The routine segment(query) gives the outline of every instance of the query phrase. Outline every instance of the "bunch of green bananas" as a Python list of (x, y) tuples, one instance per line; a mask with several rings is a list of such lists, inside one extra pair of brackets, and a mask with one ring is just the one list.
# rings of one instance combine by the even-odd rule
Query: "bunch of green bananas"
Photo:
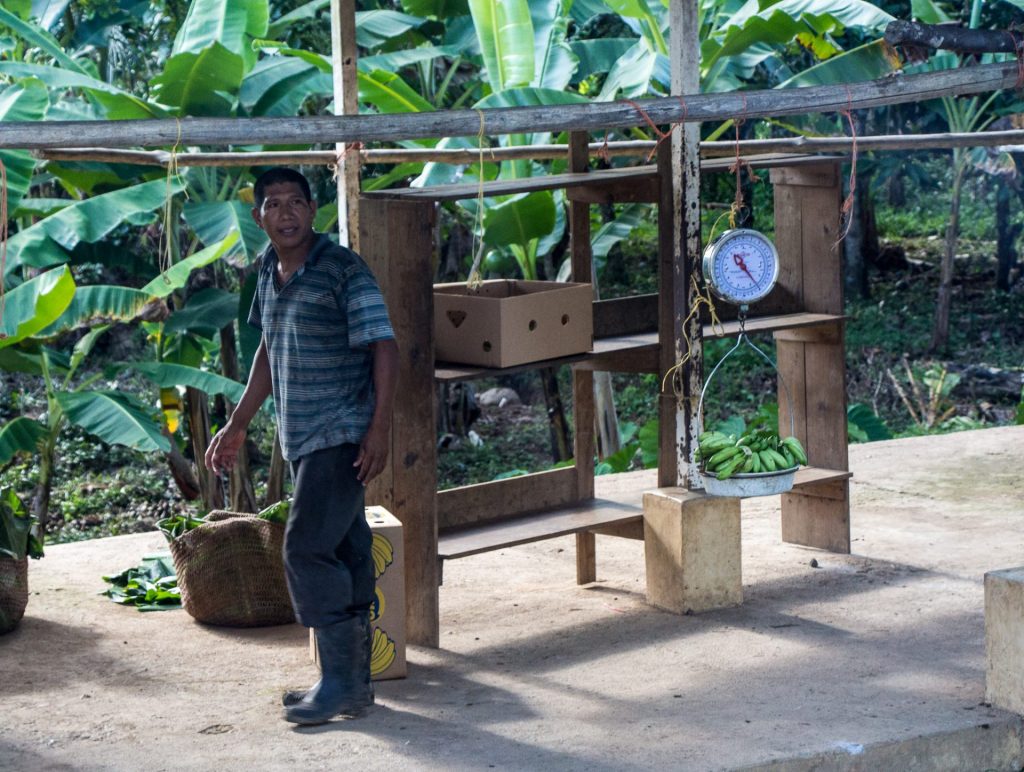
[(714, 474), (720, 481), (739, 473), (751, 473), (783, 471), (807, 464), (807, 456), (799, 440), (792, 436), (780, 438), (777, 432), (762, 427), (745, 433), (738, 438), (715, 431), (706, 431), (700, 435), (698, 447), (695, 453), (695, 460), (701, 463), (702, 470), (709, 474)]

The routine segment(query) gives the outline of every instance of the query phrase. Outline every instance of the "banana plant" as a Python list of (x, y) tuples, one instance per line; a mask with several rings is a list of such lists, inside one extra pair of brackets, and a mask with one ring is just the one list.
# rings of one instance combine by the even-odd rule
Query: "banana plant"
[[(115, 286), (77, 287), (67, 265), (51, 268), (7, 293), (4, 318), (0, 321), (0, 368), (42, 377), (47, 403), (46, 414), (37, 418), (21, 416), (0, 428), (0, 464), (5, 464), (20, 452), (38, 456), (39, 479), (33, 498), (32, 510), (44, 529), (48, 514), (58, 437), (69, 423), (104, 442), (123, 445), (145, 452), (169, 452), (170, 444), (152, 408), (120, 390), (90, 388), (105, 374), (99, 371), (78, 383), (73, 383), (80, 366), (112, 321), (131, 321), (184, 285), (191, 271), (223, 257), (238, 236), (234, 235), (179, 263), (138, 290)], [(243, 385), (196, 367), (147, 362), (122, 363), (116, 370), (134, 369), (161, 386), (182, 385), (239, 398)], [(61, 332), (83, 327), (88, 330), (75, 346), (69, 357), (45, 344)]]

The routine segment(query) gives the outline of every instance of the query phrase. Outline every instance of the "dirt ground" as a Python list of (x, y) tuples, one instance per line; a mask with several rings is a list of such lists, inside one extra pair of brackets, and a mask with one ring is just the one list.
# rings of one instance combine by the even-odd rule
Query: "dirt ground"
[(770, 768), (775, 769), (1021, 769), (1021, 718), (985, 704), (983, 576), (986, 571), (1024, 565), (1024, 426), (853, 446), (851, 450), (854, 555), (837, 555), (781, 543), (777, 496), (746, 501), (743, 510), (744, 605), (736, 608), (678, 617), (645, 604), (643, 543), (607, 537), (598, 538), (598, 583), (576, 587), (574, 540), (563, 538), (450, 562), (443, 569), (441, 649), (408, 648), (409, 678), (378, 683), (378, 706), (365, 718), (297, 729), (280, 720), (279, 692), (315, 681), (304, 629), (295, 625), (251, 630), (206, 627), (178, 611), (142, 613), (102, 598), (101, 574), (114, 573), (165, 547), (158, 532), (55, 546), (30, 568), (31, 600), (20, 629), (0, 638), (0, 770), (527, 769), (601, 770)]

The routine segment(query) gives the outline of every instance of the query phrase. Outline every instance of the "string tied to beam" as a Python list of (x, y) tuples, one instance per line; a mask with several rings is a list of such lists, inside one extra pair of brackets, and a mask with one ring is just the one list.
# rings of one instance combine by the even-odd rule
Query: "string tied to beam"
[(838, 238), (833, 245), (833, 250), (837, 249), (845, 239), (850, 229), (854, 212), (856, 184), (856, 170), (858, 153), (856, 124), (853, 117), (852, 94), (848, 85), (846, 86), (848, 98), (847, 107), (840, 110), (840, 114), (846, 118), (850, 128), (852, 144), (848, 191), (840, 210), (840, 225)]
[(484, 151), (485, 129), (485, 113), (480, 109), (476, 109), (479, 119), (479, 128), (477, 137), (478, 145), (478, 187), (476, 205), (477, 203), (472, 230), (472, 246), (473, 262), (467, 280), (467, 289), (474, 292), (478, 292), (483, 282), (480, 269), (485, 247), (483, 235), (484, 185)]
[(657, 138), (655, 145), (648, 155), (646, 160), (649, 162), (655, 155), (661, 143), (665, 140), (671, 138), (671, 129), (667, 132), (663, 132), (654, 122), (647, 112), (636, 102), (628, 99), (622, 100), (634, 108), (653, 131)]
[(165, 198), (162, 215), (162, 229), (158, 246), (158, 267), (164, 283), (168, 285), (172, 283), (168, 275), (173, 263), (174, 252), (172, 239), (176, 237), (173, 202), (174, 192), (173, 188), (175, 180), (180, 180), (180, 173), (178, 163), (178, 153), (182, 137), (182, 125), (180, 119), (175, 117), (177, 132), (176, 140), (171, 149), (167, 165), (167, 171), (165, 189)]
[(729, 167), (729, 171), (735, 174), (735, 190), (734, 199), (728, 212), (729, 223), (731, 228), (736, 228), (742, 217), (746, 204), (742, 188), (742, 171), (745, 166), (750, 183), (760, 182), (760, 178), (749, 162), (741, 156), (740, 137), (741, 127), (746, 123), (747, 109), (747, 103), (746, 94), (740, 94), (743, 104), (743, 110), (741, 115), (733, 119), (733, 123), (735, 135), (735, 150), (734, 163)]
[(365, 148), (364, 142), (356, 141), (351, 143), (340, 143), (341, 149), (335, 151), (335, 163), (327, 163), (327, 168), (331, 173), (333, 182), (338, 182), (340, 170), (344, 163), (348, 158), (350, 154), (354, 153), (358, 156)]

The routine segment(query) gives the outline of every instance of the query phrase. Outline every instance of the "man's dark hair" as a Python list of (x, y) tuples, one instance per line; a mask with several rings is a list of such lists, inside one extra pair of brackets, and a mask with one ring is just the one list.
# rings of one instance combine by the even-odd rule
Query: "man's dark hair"
[(287, 167), (274, 167), (261, 174), (257, 179), (254, 185), (254, 201), (256, 208), (260, 208), (265, 200), (266, 188), (271, 185), (279, 183), (297, 183), (305, 196), (306, 201), (311, 201), (312, 197), (309, 183), (305, 176), (299, 172)]

